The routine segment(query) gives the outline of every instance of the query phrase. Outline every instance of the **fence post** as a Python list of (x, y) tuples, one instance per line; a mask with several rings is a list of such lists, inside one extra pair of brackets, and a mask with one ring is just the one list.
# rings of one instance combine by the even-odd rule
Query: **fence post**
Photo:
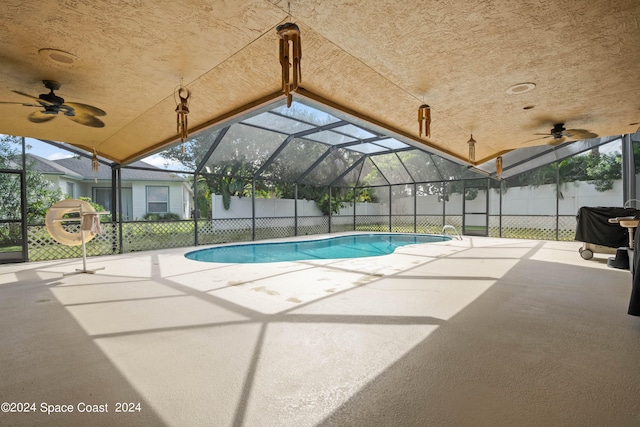
[(251, 184), (252, 208), (252, 240), (255, 241), (256, 239), (256, 216), (255, 195), (255, 178), (252, 178)]
[(392, 232), (392, 224), (393, 220), (392, 215), (392, 187), (393, 186), (389, 185), (389, 194), (388, 198), (389, 204), (389, 232)]
[[(198, 246), (199, 241), (198, 236), (198, 202), (197, 195), (198, 197), (197, 190), (197, 173), (194, 173), (193, 186), (193, 205), (192, 212), (193, 210), (194, 232), (194, 246)], [(213, 211), (212, 214), (213, 217)]]
[(294, 236), (298, 236), (298, 184), (296, 181), (294, 189)]
[(417, 234), (417, 185), (414, 181), (413, 186), (413, 196), (414, 208), (414, 212), (413, 225), (414, 223), (413, 232)]
[(329, 209), (328, 228), (330, 234), (332, 231), (332, 190), (331, 186), (328, 187), (329, 203)]

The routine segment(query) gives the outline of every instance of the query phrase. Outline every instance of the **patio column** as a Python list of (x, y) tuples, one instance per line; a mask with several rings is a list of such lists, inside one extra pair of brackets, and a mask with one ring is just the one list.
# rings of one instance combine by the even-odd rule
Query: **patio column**
[[(625, 134), (622, 138), (622, 152), (623, 196), (623, 205), (629, 200), (637, 198), (636, 193), (635, 162), (633, 150), (633, 145), (630, 134)], [(629, 207), (636, 207), (635, 203)]]

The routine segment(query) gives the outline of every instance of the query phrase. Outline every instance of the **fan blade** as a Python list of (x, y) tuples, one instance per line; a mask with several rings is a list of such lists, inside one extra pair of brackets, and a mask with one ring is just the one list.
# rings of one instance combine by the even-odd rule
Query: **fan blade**
[(59, 107), (59, 111), (63, 113), (66, 116), (75, 116), (75, 110), (71, 107), (65, 104), (64, 104)]
[(75, 122), (83, 125), (97, 128), (101, 128), (105, 126), (104, 122), (97, 118), (91, 115), (87, 114), (79, 114), (75, 113), (77, 114), (73, 116), (66, 116), (71, 120)]
[(35, 111), (28, 115), (28, 120), (34, 123), (41, 123), (49, 121), (56, 117), (56, 115), (54, 114), (45, 114), (44, 112), (40, 111)]
[(548, 134), (537, 134), (540, 135), (546, 135), (541, 137), (540, 137), (529, 140), (523, 142), (523, 144), (539, 140), (544, 139), (546, 139), (552, 136)]
[(42, 108), (42, 105), (38, 104), (32, 104), (16, 102), (4, 102), (0, 101), (0, 104), (7, 104), (20, 105), (30, 107), (37, 107)]
[(581, 140), (584, 139), (590, 139), (598, 137), (598, 134), (589, 131), (585, 129), (567, 129), (567, 136), (577, 139)]
[(552, 138), (554, 139), (546, 144), (550, 145), (554, 146), (562, 143), (567, 139), (564, 137), (560, 137), (562, 138)]
[(69, 106), (75, 110), (77, 114), (85, 114), (93, 116), (105, 116), (106, 112), (96, 107), (90, 105), (79, 103), (67, 102), (63, 105)]
[(25, 93), (20, 91), (14, 90), (13, 91), (14, 93), (31, 98), (39, 101), (40, 100), (39, 98)]
[(18, 91), (14, 90), (13, 92), (18, 94), (24, 96), (31, 98), (35, 100), (43, 107), (48, 107), (56, 105), (56, 104), (40, 98), (31, 96), (31, 95)]

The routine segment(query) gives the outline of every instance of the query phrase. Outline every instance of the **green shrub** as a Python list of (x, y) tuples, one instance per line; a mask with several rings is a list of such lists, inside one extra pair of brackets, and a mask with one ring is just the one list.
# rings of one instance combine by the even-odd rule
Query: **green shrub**
[(143, 220), (148, 221), (153, 221), (174, 220), (180, 220), (180, 216), (178, 214), (174, 213), (166, 213), (162, 214), (156, 213), (146, 213), (142, 218)]

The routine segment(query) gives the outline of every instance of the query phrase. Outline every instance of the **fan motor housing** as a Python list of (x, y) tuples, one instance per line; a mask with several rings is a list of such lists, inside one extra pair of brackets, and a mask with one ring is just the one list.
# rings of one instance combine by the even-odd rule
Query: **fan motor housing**
[(566, 130), (563, 124), (555, 124), (553, 128), (552, 127), (551, 132), (550, 132), (554, 139), (559, 139), (563, 137), (563, 132)]
[(41, 94), (39, 95), (39, 99), (58, 106), (64, 104), (65, 100), (63, 98), (56, 95), (52, 92), (51, 93), (45, 94)]

